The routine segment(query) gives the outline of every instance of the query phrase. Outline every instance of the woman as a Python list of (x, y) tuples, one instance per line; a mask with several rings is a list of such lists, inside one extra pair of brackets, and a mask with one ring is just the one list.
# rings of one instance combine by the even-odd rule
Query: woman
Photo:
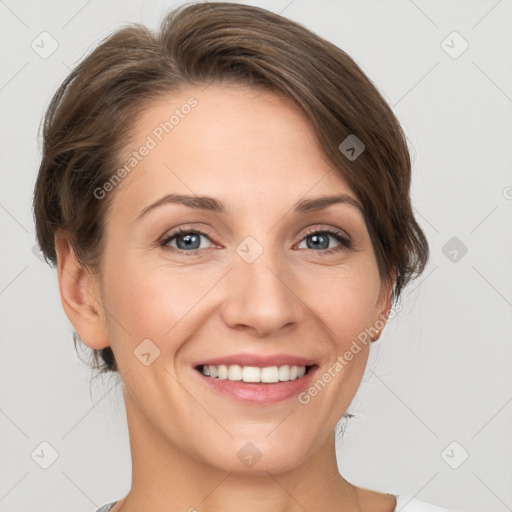
[(446, 510), (416, 499), (354, 486), (338, 473), (333, 429), (352, 401), (363, 376), (371, 344), (379, 338), (391, 310), (408, 282), (423, 271), (428, 258), (428, 243), (412, 213), (409, 195), (411, 163), (404, 135), (389, 106), (351, 58), (340, 49), (289, 20), (259, 8), (229, 3), (206, 3), (180, 8), (167, 15), (157, 36), (140, 25), (121, 29), (101, 43), (68, 77), (54, 96), (45, 119), (43, 157), (35, 189), (34, 208), (38, 240), (46, 259), (57, 267), (62, 304), (80, 340), (93, 350), (94, 367), (101, 372), (117, 372), (123, 380), (133, 468), (131, 490), (126, 497), (102, 507), (100, 511), (268, 511), (324, 510), (402, 512)]

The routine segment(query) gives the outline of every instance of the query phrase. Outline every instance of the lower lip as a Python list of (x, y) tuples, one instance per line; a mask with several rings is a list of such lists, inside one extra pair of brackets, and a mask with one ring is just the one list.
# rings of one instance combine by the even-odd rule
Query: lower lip
[(246, 403), (269, 404), (277, 403), (295, 396), (311, 385), (311, 382), (319, 366), (312, 366), (303, 377), (294, 380), (275, 383), (247, 383), (243, 381), (231, 381), (226, 379), (222, 380), (217, 378), (206, 376), (200, 371), (194, 368), (194, 370), (202, 380), (210, 389), (223, 394), (235, 400)]

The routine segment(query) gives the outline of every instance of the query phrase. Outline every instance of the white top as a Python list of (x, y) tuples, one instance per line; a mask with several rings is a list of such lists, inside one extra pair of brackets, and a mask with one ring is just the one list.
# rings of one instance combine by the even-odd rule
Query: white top
[(418, 499), (402, 495), (395, 495), (397, 502), (395, 512), (457, 512), (452, 510), (438, 506), (427, 503)]
[[(449, 509), (427, 503), (418, 499), (403, 495), (394, 495), (398, 501), (394, 512), (458, 512)], [(113, 506), (118, 501), (116, 501), (104, 505), (94, 512), (109, 512)]]

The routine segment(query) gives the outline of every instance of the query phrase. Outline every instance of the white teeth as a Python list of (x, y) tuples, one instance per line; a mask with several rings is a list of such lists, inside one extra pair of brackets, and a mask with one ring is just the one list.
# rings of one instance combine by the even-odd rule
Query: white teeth
[(242, 380), (242, 367), (238, 365), (230, 365), (228, 370), (228, 374), (227, 379), (233, 381), (237, 381)]
[(270, 383), (279, 382), (279, 376), (278, 369), (277, 365), (272, 367), (267, 367), (261, 368), (261, 381), (266, 383)]
[(280, 366), (278, 370), (278, 377), (280, 381), (285, 381), (290, 379), (290, 366), (288, 365), (283, 365), (285, 366)]
[[(228, 377), (228, 368), (224, 365), (220, 365), (217, 367), (218, 377), (218, 378), (222, 380), (226, 380)], [(210, 366), (210, 372), (212, 367), (213, 366)]]
[(252, 367), (246, 366), (247, 367), (243, 367), (243, 381), (246, 382), (256, 382), (256, 383), (260, 382), (260, 377), (261, 373), (260, 368), (256, 367)]
[(303, 377), (306, 372), (306, 367), (290, 365), (263, 367), (264, 368), (257, 367), (234, 365), (202, 365), (201, 370), (204, 375), (222, 380), (241, 381), (252, 383), (273, 383), (292, 380)]

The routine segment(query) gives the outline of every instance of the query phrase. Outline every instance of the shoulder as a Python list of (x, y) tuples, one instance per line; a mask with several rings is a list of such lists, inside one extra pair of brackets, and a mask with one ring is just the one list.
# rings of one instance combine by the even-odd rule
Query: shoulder
[(397, 502), (395, 512), (458, 512), (456, 511), (452, 510), (431, 504), (418, 499), (403, 495), (396, 495)]
[(357, 490), (359, 509), (366, 511), (367, 510), (375, 512), (458, 512), (420, 500), (419, 499), (393, 492), (384, 493), (365, 488), (358, 487)]

